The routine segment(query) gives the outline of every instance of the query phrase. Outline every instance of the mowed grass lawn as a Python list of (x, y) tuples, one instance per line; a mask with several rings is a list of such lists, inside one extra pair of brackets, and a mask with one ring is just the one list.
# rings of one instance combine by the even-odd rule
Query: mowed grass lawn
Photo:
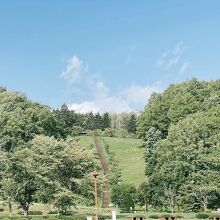
[(137, 186), (144, 180), (144, 171), (145, 167), (144, 158), (144, 148), (140, 146), (142, 146), (142, 141), (138, 139), (125, 138), (121, 138), (103, 137), (105, 138), (100, 138), (108, 145), (110, 149), (110, 152), (113, 152), (121, 170), (122, 170), (122, 179), (124, 183), (133, 184)]

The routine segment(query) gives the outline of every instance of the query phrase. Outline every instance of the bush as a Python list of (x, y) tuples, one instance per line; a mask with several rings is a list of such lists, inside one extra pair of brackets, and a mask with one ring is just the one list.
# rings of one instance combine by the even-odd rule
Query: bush
[(66, 211), (65, 215), (68, 216), (72, 216), (76, 214), (76, 211)]
[(184, 218), (184, 216), (178, 215), (176, 215), (176, 218), (179, 219)]
[(115, 131), (111, 128), (106, 128), (104, 132), (104, 136), (111, 137), (115, 137)]
[(172, 217), (172, 215), (168, 213), (169, 214), (164, 214), (160, 217)]
[(29, 215), (42, 215), (44, 213), (41, 211), (29, 211)]
[(159, 215), (154, 214), (147, 216), (152, 219), (159, 219), (161, 217)]
[(106, 218), (106, 216), (100, 215), (98, 217), (99, 220), (105, 220)]
[(198, 213), (194, 216), (198, 219), (205, 219), (209, 218), (209, 214), (205, 213)]
[(59, 213), (55, 210), (51, 210), (47, 213), (50, 214), (54, 214), (52, 215), (57, 214)]
[(55, 198), (53, 202), (54, 207), (56, 207), (59, 211), (60, 214), (66, 214), (69, 209), (74, 205), (74, 201), (73, 197), (70, 192), (66, 191), (65, 191), (55, 194)]
[(74, 126), (73, 125), (72, 130), (71, 132), (72, 136), (78, 136), (82, 130), (83, 129), (79, 126)]
[(136, 193), (136, 189), (133, 185), (125, 184), (121, 184), (119, 185), (114, 185), (116, 186), (112, 187), (111, 196), (111, 201), (120, 208), (121, 208), (121, 210), (129, 211), (131, 206), (134, 210), (135, 198)]

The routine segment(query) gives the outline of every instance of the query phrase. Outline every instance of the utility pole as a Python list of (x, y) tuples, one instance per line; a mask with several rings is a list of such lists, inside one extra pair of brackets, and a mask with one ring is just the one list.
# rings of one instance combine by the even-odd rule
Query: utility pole
[(95, 169), (92, 173), (92, 175), (94, 178), (94, 188), (95, 202), (95, 218), (96, 216), (95, 220), (98, 220), (98, 201), (97, 186), (97, 176), (99, 175), (97, 171)]

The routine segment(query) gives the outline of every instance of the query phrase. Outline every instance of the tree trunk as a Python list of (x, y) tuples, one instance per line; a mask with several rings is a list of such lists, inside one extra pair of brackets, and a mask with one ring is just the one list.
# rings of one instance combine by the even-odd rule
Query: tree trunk
[(149, 211), (148, 210), (147, 201), (145, 201), (145, 212)]
[(172, 215), (173, 217), (174, 212), (174, 208), (173, 207), (171, 209)]
[(12, 215), (12, 203), (10, 202), (9, 201), (8, 205), (10, 216)]
[(208, 198), (206, 197), (204, 197), (203, 202), (204, 212), (207, 212), (208, 200)]
[(24, 212), (24, 216), (28, 216), (29, 212), (29, 204), (26, 204), (22, 205), (22, 207)]
[(205, 203), (203, 204), (204, 208), (204, 211), (206, 214), (207, 210), (207, 204)]

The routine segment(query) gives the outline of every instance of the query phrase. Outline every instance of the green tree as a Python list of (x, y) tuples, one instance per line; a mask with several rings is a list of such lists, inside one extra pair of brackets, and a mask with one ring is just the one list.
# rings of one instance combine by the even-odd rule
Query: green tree
[(128, 132), (131, 133), (135, 134), (136, 132), (136, 115), (135, 114), (131, 114), (129, 120), (127, 122), (126, 127)]
[(146, 132), (145, 141), (145, 163), (146, 161), (145, 173), (147, 176), (152, 174), (155, 166), (156, 164), (156, 154), (155, 156), (156, 146), (157, 142), (162, 139), (162, 132), (154, 127), (152, 127)]
[(104, 113), (102, 118), (103, 118), (102, 130), (107, 129), (105, 128), (110, 128), (111, 123), (111, 119), (110, 118), (109, 113), (105, 112), (107, 113)]
[(148, 194), (149, 188), (149, 184), (147, 179), (141, 183), (137, 190), (137, 201), (140, 206), (144, 206), (144, 210), (146, 211), (148, 210), (148, 206), (150, 202), (149, 193)]
[(54, 195), (54, 199), (53, 204), (55, 208), (57, 208), (59, 214), (63, 214), (66, 215), (68, 210), (72, 207), (70, 206), (75, 206), (74, 198), (73, 197), (71, 192), (65, 191), (61, 191)]
[(0, 95), (0, 139), (1, 147), (9, 151), (21, 146), (32, 139), (37, 135), (42, 134), (55, 137), (60, 139), (60, 132), (58, 129), (56, 120), (53, 113), (49, 107), (35, 103), (33, 103), (23, 96), (17, 93), (9, 92), (1, 92)]
[[(54, 196), (59, 192), (66, 191), (66, 190), (72, 193), (72, 195), (80, 195), (85, 196), (85, 189), (82, 189), (82, 186), (85, 186), (85, 180), (89, 185), (89, 182), (92, 186), (92, 182), (86, 181), (88, 175), (94, 168), (95, 164), (92, 157), (91, 153), (80, 147), (74, 138), (70, 138), (65, 141), (58, 141), (51, 137), (38, 136), (30, 142), (30, 148), (32, 151), (32, 158), (33, 164), (37, 167), (36, 171), (38, 174), (41, 183), (39, 193), (38, 191), (38, 196), (40, 200), (46, 203), (51, 202), (56, 198)], [(87, 196), (88, 200), (92, 197)]]
[[(68, 205), (76, 204), (76, 199), (79, 201), (84, 201), (91, 200), (91, 193), (86, 195), (89, 191), (89, 187), (85, 192), (85, 183), (90, 185), (90, 190), (92, 187), (92, 182), (88, 180), (88, 175), (94, 168), (95, 164), (90, 153), (84, 149), (82, 149), (74, 139), (70, 138), (65, 141), (61, 140), (59, 141), (52, 137), (40, 136), (36, 136), (34, 139), (26, 143), (24, 147), (17, 148), (12, 152), (2, 152), (1, 164), (1, 194), (6, 201), (9, 201), (9, 205), (13, 202), (18, 203), (23, 210), (25, 215), (28, 215), (30, 205), (36, 201), (45, 203), (60, 204), (64, 201), (67, 201), (62, 206), (62, 211), (66, 212)], [(61, 196), (61, 195), (66, 195), (66, 192), (69, 192), (69, 198)], [(75, 198), (74, 200), (70, 199), (71, 198)]]
[(69, 110), (67, 105), (65, 104), (63, 105), (62, 105), (60, 109), (54, 111), (57, 122), (58, 122), (60, 135), (65, 138), (69, 135), (71, 135), (73, 130), (74, 126), (81, 126), (80, 122), (79, 124), (78, 115), (73, 111)]
[(95, 123), (94, 114), (91, 112), (87, 114), (86, 117), (85, 128), (90, 130), (94, 130), (95, 128)]
[[(205, 207), (204, 201), (207, 201), (206, 206), (212, 203), (216, 198), (219, 198), (218, 183), (214, 182), (216, 187), (213, 187), (213, 180), (220, 178), (220, 145), (219, 147), (220, 139), (220, 135), (219, 131), (220, 121), (218, 116), (220, 112), (220, 106), (212, 108), (209, 112), (201, 112), (190, 115), (185, 119), (170, 128), (167, 138), (158, 142), (155, 153), (156, 162), (152, 173), (149, 177), (149, 182), (151, 189), (152, 203), (156, 204), (159, 197), (161, 202), (163, 205), (163, 185), (165, 184), (169, 185), (175, 183), (174, 186), (180, 196), (179, 200), (184, 201), (181, 206), (190, 207), (194, 210), (193, 204), (202, 203), (200, 198), (204, 198), (205, 192), (207, 196), (203, 202), (203, 207)], [(199, 186), (205, 185), (208, 191), (201, 190)], [(195, 195), (193, 200), (186, 197), (187, 195)], [(156, 198), (152, 195), (157, 195), (157, 198)]]
[(95, 126), (94, 124), (94, 129), (102, 129), (103, 128), (103, 124), (102, 115), (101, 117), (100, 113), (96, 113), (94, 116), (94, 122)]
[(38, 188), (37, 186), (36, 175), (34, 169), (33, 171), (32, 162), (29, 157), (31, 153), (29, 149), (25, 148), (14, 151), (13, 154), (9, 153), (3, 153), (1, 164), (5, 168), (1, 171), (2, 183), (1, 191), (6, 201), (9, 201), (9, 207), (12, 201), (14, 201), (19, 204), (19, 206), (24, 210), (24, 215), (28, 215), (30, 205), (31, 205), (34, 200), (34, 196), (35, 196)]
[(134, 186), (126, 184), (119, 184), (113, 187), (112, 186), (111, 197), (111, 201), (120, 208), (126, 210), (126, 211), (130, 210), (130, 207), (134, 208), (135, 207), (136, 195), (136, 190)]
[(220, 101), (217, 97), (219, 97), (220, 93), (220, 82), (219, 80), (208, 82), (196, 80), (198, 79), (193, 79), (180, 84), (173, 84), (168, 87), (164, 92), (160, 94), (154, 93), (151, 97), (142, 114), (138, 121), (138, 132), (140, 136), (144, 138), (145, 134), (149, 129), (150, 127), (154, 127), (162, 132), (164, 138), (167, 136), (169, 128), (172, 124), (176, 124), (183, 119), (188, 115), (198, 112), (204, 111), (208, 111), (212, 107), (216, 106)]

